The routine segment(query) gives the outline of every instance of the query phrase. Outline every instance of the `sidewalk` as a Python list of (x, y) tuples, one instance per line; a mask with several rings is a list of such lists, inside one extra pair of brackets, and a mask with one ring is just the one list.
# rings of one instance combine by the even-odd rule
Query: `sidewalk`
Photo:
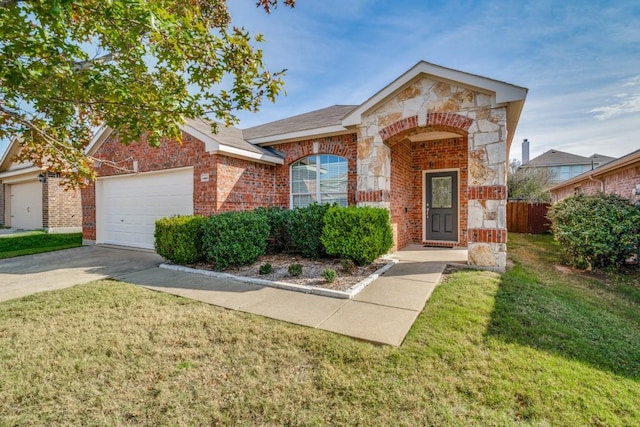
[(439, 281), (447, 263), (467, 263), (467, 250), (447, 249), (427, 249), (415, 244), (392, 255), (400, 261), (351, 300), (339, 299), (284, 290), (239, 282), (233, 280), (214, 278), (191, 273), (155, 268), (119, 275), (118, 280), (140, 285), (146, 288), (197, 300), (214, 305), (329, 331), (372, 342), (397, 346), (401, 345), (406, 335)]

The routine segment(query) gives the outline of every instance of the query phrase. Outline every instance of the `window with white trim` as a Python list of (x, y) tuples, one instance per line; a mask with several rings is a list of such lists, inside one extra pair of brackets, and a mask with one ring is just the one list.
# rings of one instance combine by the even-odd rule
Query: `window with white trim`
[(337, 203), (341, 206), (347, 206), (348, 161), (343, 157), (327, 154), (310, 155), (292, 164), (290, 174), (291, 180), (291, 207), (305, 207), (314, 202), (323, 203)]

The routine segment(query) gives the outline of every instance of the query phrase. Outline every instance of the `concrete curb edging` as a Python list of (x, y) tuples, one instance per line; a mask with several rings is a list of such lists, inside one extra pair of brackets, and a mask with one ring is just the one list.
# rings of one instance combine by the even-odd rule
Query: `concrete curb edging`
[(236, 276), (231, 274), (207, 270), (198, 269), (169, 263), (160, 263), (159, 268), (188, 273), (198, 274), (215, 278), (236, 280), (244, 283), (260, 285), (279, 289), (342, 299), (351, 299), (355, 296), (381, 275), (398, 263), (398, 259), (388, 258), (381, 258), (389, 263), (383, 266), (361, 281), (344, 291), (333, 290), (314, 286), (300, 285), (282, 282), (242, 276)]

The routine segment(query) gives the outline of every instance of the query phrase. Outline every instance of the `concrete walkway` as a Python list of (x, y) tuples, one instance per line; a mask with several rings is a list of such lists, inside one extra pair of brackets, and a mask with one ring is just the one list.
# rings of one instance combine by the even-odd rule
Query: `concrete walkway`
[(121, 276), (119, 280), (140, 285), (146, 288), (197, 300), (214, 305), (297, 324), (329, 331), (372, 342), (400, 346), (440, 279), (443, 271), (448, 263), (467, 263), (467, 250), (429, 249), (414, 245), (393, 254), (400, 261), (351, 300), (339, 299), (296, 292), (204, 276), (197, 274), (160, 269), (144, 270)]
[(0, 301), (19, 297), (37, 292), (62, 288), (110, 277), (157, 291), (165, 292), (218, 306), (333, 332), (372, 342), (399, 346), (439, 281), (447, 263), (467, 262), (467, 250), (429, 249), (416, 245), (393, 254), (400, 261), (351, 300), (339, 299), (296, 292), (158, 268), (161, 258), (153, 253), (103, 247), (85, 247), (0, 261)]

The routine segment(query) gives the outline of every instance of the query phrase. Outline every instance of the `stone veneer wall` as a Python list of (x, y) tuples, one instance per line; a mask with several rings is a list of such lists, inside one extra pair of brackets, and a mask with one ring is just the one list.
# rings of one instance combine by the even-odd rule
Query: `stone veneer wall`
[(442, 128), (461, 135), (467, 135), (468, 148), (467, 205), (469, 264), (501, 268), (506, 267), (506, 189), (507, 151), (506, 106), (493, 107), (490, 95), (423, 77), (399, 91), (378, 108), (363, 115), (358, 136), (358, 170), (357, 203), (391, 208), (391, 194), (403, 190), (393, 187), (391, 167), (392, 149), (388, 144), (389, 139), (403, 132), (421, 128), (427, 131)]

